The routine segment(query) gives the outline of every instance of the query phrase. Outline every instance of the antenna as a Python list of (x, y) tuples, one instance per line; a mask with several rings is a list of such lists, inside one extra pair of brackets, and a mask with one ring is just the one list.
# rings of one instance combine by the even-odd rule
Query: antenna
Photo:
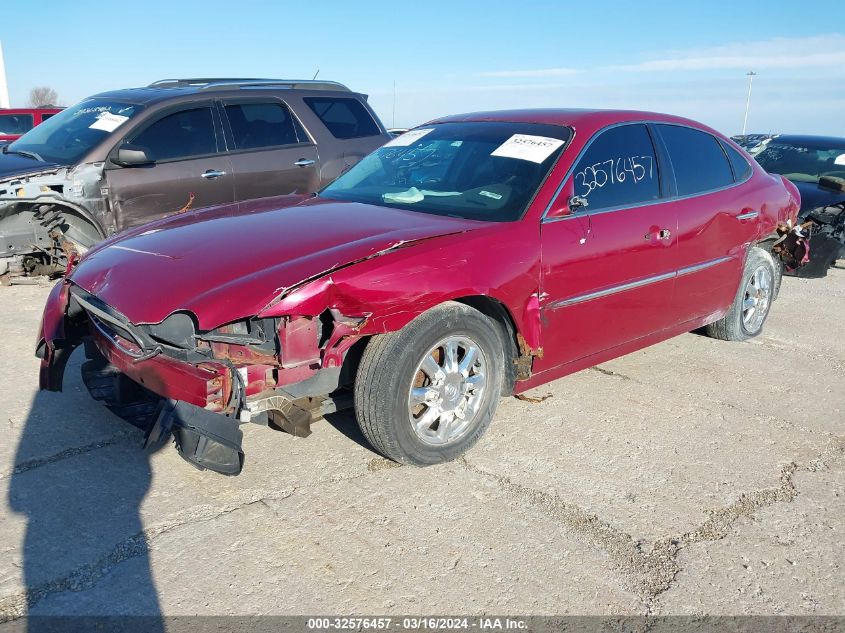
[(313, 77), (312, 76), (312, 80), (316, 80), (317, 77), (320, 71), (320, 69), (318, 68), (315, 73)]

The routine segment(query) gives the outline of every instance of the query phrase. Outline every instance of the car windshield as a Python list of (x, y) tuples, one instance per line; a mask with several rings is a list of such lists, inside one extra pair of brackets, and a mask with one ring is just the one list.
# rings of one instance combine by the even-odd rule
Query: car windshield
[(792, 181), (818, 183), (821, 177), (826, 176), (845, 178), (845, 138), (841, 143), (819, 142), (812, 141), (802, 142), (790, 142), (773, 138), (754, 157), (762, 167), (770, 173), (780, 174)]
[(8, 147), (8, 151), (34, 154), (45, 161), (68, 165), (76, 163), (97, 144), (136, 114), (143, 108), (139, 105), (98, 99), (88, 99), (62, 111), (32, 129)]
[(436, 214), (490, 221), (513, 221), (521, 217), (533, 196), (571, 136), (570, 128), (554, 125), (505, 122), (462, 122), (429, 125), (412, 130), (396, 138), (366, 157), (322, 191), (320, 197), (366, 203)]

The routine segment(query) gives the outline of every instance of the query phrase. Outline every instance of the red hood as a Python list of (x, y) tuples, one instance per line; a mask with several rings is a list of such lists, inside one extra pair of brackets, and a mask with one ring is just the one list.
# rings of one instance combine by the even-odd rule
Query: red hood
[(214, 208), (173, 217), (138, 228), (102, 244), (85, 256), (69, 279), (125, 315), (133, 323), (158, 323), (174, 311), (188, 310), (197, 316), (200, 329), (207, 330), (234, 320), (255, 315), (284, 290), (323, 273), (413, 241), (470, 230), (486, 223), (349, 202), (309, 199), (295, 206), (279, 207), (279, 201), (260, 201)]

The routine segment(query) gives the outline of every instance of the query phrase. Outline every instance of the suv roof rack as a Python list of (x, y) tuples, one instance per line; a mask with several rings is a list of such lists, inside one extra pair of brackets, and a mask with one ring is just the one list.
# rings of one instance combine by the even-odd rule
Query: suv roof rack
[(247, 88), (254, 87), (282, 87), (290, 89), (301, 89), (322, 90), (351, 91), (347, 86), (333, 81), (311, 80), (292, 80), (257, 78), (183, 78), (179, 79), (165, 79), (156, 81), (148, 85), (148, 87), (163, 88), (170, 88), (193, 87), (202, 90), (218, 90)]

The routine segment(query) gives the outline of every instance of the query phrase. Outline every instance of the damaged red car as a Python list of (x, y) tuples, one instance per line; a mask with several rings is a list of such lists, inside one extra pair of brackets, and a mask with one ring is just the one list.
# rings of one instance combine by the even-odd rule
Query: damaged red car
[(759, 334), (779, 287), (780, 266), (770, 253), (777, 223), (794, 220), (801, 200), (793, 184), (765, 172), (734, 143), (713, 130), (689, 120), (646, 112), (542, 110), (471, 114), (437, 120), (399, 136), (355, 165), (316, 196), (269, 199), (194, 211), (137, 228), (95, 246), (49, 296), (38, 344), (42, 389), (60, 390), (65, 363), (73, 349), (83, 343), (89, 360), (81, 367), (88, 389), (114, 412), (145, 430), (150, 444), (174, 435), (177, 450), (194, 465), (229, 474), (239, 473), (244, 462), (241, 425), (251, 421), (307, 436), (312, 421), (327, 412), (353, 406), (362, 431), (377, 451), (396, 461), (423, 466), (453, 459), (469, 449), (489, 427), (501, 395), (517, 394), (557, 378), (699, 327), (722, 340), (742, 340)]

